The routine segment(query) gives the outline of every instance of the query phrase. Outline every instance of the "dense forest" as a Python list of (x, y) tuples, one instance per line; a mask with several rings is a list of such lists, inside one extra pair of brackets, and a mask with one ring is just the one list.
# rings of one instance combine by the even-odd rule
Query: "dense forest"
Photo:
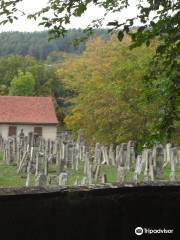
[[(68, 31), (67, 35), (63, 39), (62, 37), (58, 39), (49, 41), (48, 33), (47, 31), (37, 32), (4, 32), (0, 33), (0, 56), (15, 55), (20, 55), (24, 56), (28, 55), (32, 56), (38, 60), (46, 60), (50, 62), (56, 61), (57, 57), (57, 52), (64, 52), (72, 54), (79, 54), (83, 52), (85, 48), (85, 41), (75, 45), (73, 41), (84, 36), (81, 30), (73, 29)], [(102, 37), (103, 39), (107, 38), (107, 30), (94, 30), (94, 36), (98, 35)]]

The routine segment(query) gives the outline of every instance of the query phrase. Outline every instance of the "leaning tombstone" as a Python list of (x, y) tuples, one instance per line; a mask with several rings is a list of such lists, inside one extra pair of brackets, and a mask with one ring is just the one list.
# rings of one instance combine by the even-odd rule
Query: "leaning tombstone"
[(29, 187), (31, 184), (31, 161), (28, 162), (27, 172), (26, 185), (26, 187)]
[(109, 165), (109, 161), (108, 152), (108, 147), (107, 146), (103, 146), (101, 147), (102, 153), (102, 157), (103, 159), (102, 164), (106, 164)]
[(101, 167), (100, 165), (97, 165), (94, 177), (95, 184), (97, 182), (100, 175), (100, 171)]

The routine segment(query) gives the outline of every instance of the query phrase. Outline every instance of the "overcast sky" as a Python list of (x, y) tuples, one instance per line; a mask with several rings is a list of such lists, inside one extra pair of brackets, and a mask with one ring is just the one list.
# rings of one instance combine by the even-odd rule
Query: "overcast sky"
[[(33, 20), (28, 20), (24, 17), (19, 17), (19, 20), (16, 21), (12, 24), (7, 24), (4, 26), (0, 26), (0, 31), (33, 31), (44, 30), (43, 27), (38, 26), (38, 20), (37, 22)], [(104, 11), (103, 10), (92, 5), (91, 6), (88, 10), (83, 16), (84, 17), (77, 18), (73, 17), (71, 24), (67, 27), (70, 28), (84, 28), (94, 19), (103, 16)], [(22, 3), (18, 5), (20, 9), (28, 13), (32, 13), (37, 11), (41, 9), (42, 7), (46, 6), (47, 0), (24, 0), (23, 3)], [(107, 21), (111, 21), (115, 19), (121, 20), (124, 21), (125, 19), (133, 17), (137, 15), (137, 10), (135, 6), (135, 0), (133, 0), (134, 5), (133, 5), (127, 9), (129, 10), (125, 10), (120, 14), (115, 14), (108, 16)]]

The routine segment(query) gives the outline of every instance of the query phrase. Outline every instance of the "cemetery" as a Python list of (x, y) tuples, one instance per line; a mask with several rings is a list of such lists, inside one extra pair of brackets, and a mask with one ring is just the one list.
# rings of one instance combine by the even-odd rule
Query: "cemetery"
[(146, 184), (176, 182), (180, 181), (180, 146), (173, 146), (169, 143), (164, 146), (160, 144), (156, 145), (151, 149), (144, 147), (142, 153), (137, 153), (136, 142), (132, 141), (115, 146), (115, 145), (106, 146), (98, 144), (88, 146), (80, 133), (77, 140), (73, 140), (72, 136), (67, 132), (61, 132), (54, 141), (44, 139), (31, 131), (26, 137), (22, 132), (16, 137), (11, 136), (7, 139), (0, 138), (0, 166), (1, 172), (0, 183), (1, 187), (51, 187), (86, 186), (93, 187), (105, 184), (110, 186), (114, 184), (126, 185), (127, 184), (137, 185), (142, 183)]
[(160, 0), (131, 1), (109, 0), (48, 0), (29, 1), (25, 0), (0, 0), (0, 156), (0, 239), (51, 240), (95, 240), (168, 239), (180, 239), (180, 117), (180, 86), (179, 82), (180, 72), (180, 1)]
[[(60, 132), (55, 141), (46, 140), (30, 131), (27, 137), (22, 132), (19, 136), (6, 139), (0, 138), (0, 182), (1, 186), (0, 191), (1, 232), (8, 239), (14, 238), (33, 239), (74, 239), (114, 239), (119, 233), (119, 239), (134, 239), (136, 226), (140, 226), (149, 229), (170, 229), (174, 237), (178, 235), (180, 213), (179, 208), (179, 186), (180, 176), (179, 172), (180, 160), (180, 148), (169, 143), (165, 145), (156, 145), (151, 149), (145, 148), (141, 154), (137, 154), (136, 143), (132, 141), (118, 145), (103, 146), (98, 143), (88, 147), (80, 133), (75, 141), (69, 132)], [(8, 225), (12, 231), (6, 231)]]

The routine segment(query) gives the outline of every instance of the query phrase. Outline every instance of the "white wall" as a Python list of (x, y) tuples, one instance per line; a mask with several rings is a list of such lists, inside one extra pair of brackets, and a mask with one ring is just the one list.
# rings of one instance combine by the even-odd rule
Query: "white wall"
[(46, 139), (48, 139), (55, 140), (57, 133), (57, 127), (55, 126), (39, 125), (12, 125), (4, 124), (0, 124), (0, 136), (1, 134), (3, 138), (6, 139), (8, 138), (8, 134), (9, 126), (16, 126), (17, 128), (17, 134), (18, 136), (22, 128), (25, 135), (26, 136), (27, 136), (29, 132), (33, 132), (34, 131), (34, 127), (42, 127), (42, 137)]

